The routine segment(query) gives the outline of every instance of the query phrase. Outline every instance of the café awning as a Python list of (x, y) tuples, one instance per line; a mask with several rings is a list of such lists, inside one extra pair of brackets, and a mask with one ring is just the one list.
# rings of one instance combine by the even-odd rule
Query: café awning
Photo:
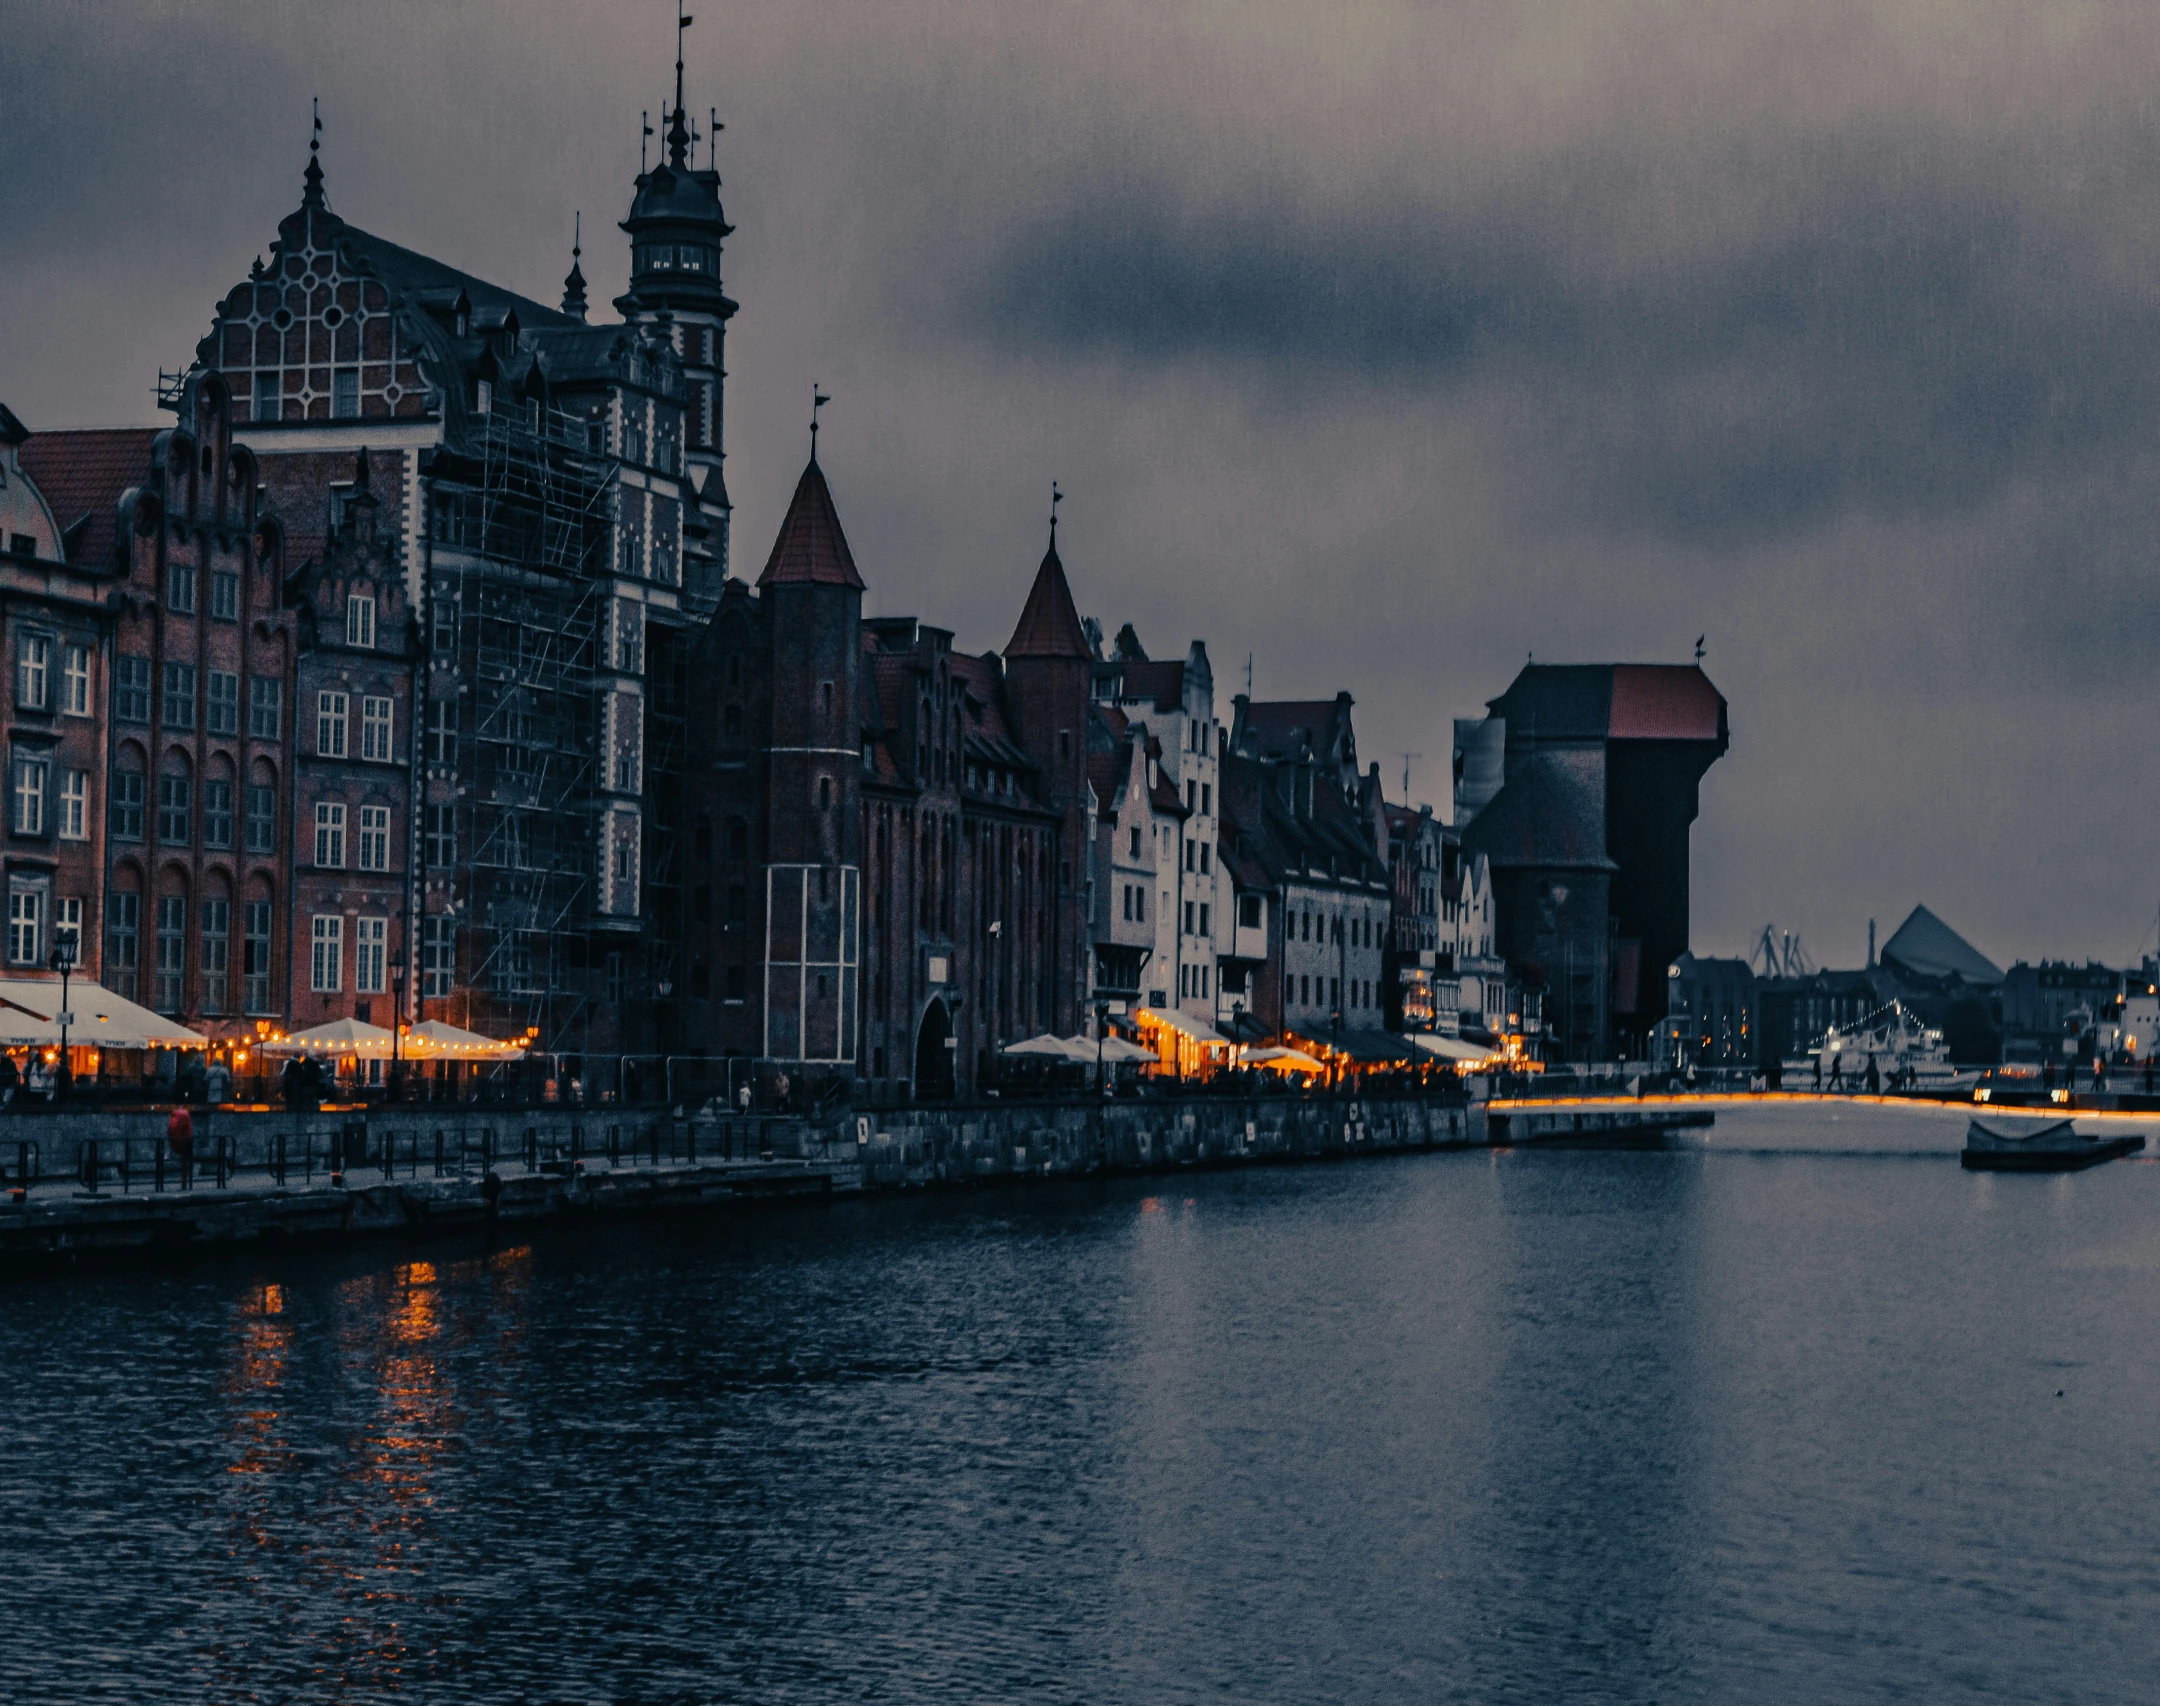
[[(1050, 1033), (1043, 1034), (1007, 1045), (999, 1052), (1008, 1057), (1069, 1061), (1079, 1058), (1074, 1045)], [(1090, 1043), (1088, 1059), (1093, 1060), (1093, 1045)]]
[(1205, 1022), (1175, 1011), (1142, 1007), (1135, 1016), (1143, 1025), (1153, 1023), (1175, 1031), (1206, 1049), (1225, 1049), (1231, 1046), (1230, 1041)]
[(1322, 1062), (1299, 1050), (1276, 1046), (1249, 1049), (1243, 1056), (1241, 1064), (1261, 1067), (1270, 1070), (1285, 1072), (1319, 1073), (1325, 1070)]
[(1456, 1038), (1420, 1033), (1413, 1039), (1419, 1048), (1443, 1061), (1463, 1065), (1480, 1063), (1496, 1058), (1498, 1051)]
[[(67, 989), (71, 1022), (66, 1032), (69, 1045), (117, 1049), (205, 1049), (210, 1039), (83, 978), (72, 979)], [(0, 979), (0, 1046), (57, 1044), (61, 1041), (62, 984), (57, 980)]]

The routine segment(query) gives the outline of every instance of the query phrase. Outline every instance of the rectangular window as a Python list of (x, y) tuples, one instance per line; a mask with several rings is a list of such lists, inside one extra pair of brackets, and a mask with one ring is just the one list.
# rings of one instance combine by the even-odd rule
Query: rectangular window
[(154, 1006), (160, 1013), (175, 1014), (182, 1011), (184, 1000), (186, 900), (181, 896), (166, 896), (158, 898), (156, 914), (156, 954)]
[(282, 697), (282, 682), (275, 678), (253, 677), (250, 684), (249, 711), (249, 735), (254, 738), (273, 741), (281, 739)]
[(44, 758), (17, 757), (14, 762), (11, 819), (13, 832), (18, 835), (41, 836), (46, 833), (46, 804), (49, 764)]
[(1189, 935), (1194, 934), (1195, 913), (1195, 903), (1187, 900), (1184, 904), (1184, 934)]
[(315, 847), (314, 866), (324, 869), (342, 869), (345, 863), (344, 845), (346, 822), (346, 808), (342, 803), (322, 802), (315, 807)]
[(117, 770), (112, 774), (110, 813), (110, 830), (116, 840), (141, 841), (144, 833), (145, 780), (141, 771)]
[(448, 595), (438, 595), (431, 605), (432, 645), (436, 655), (446, 657), (455, 654), (457, 643), (457, 606)]
[(375, 600), (371, 595), (349, 595), (346, 602), (346, 644), (351, 647), (372, 650), (375, 644)]
[(390, 812), (387, 807), (363, 806), (358, 809), (356, 842), (357, 866), (364, 871), (384, 871), (389, 870)]
[(191, 731), (196, 726), (196, 671), (193, 665), (169, 662), (164, 667), (163, 721), (169, 731)]
[(18, 642), (16, 700), (19, 709), (40, 712), (50, 710), (51, 662), (52, 642), (47, 636), (30, 634), (21, 636)]
[(229, 849), (233, 846), (234, 785), (230, 780), (212, 778), (204, 783), (203, 844), (208, 848)]
[(428, 764), (436, 766), (450, 766), (455, 764), (457, 733), (457, 705), (454, 699), (438, 699), (430, 702), (428, 709)]
[(451, 995), (454, 973), (454, 944), (455, 920), (447, 916), (429, 916), (423, 919), (422, 995), (429, 998), (443, 998)]
[(136, 994), (139, 963), (140, 895), (130, 892), (112, 892), (107, 903), (109, 946), (106, 970), (108, 987), (132, 1000)]
[(236, 673), (211, 671), (208, 676), (207, 727), (211, 735), (234, 735), (238, 733), (239, 705), (239, 678)]
[(332, 419), (352, 419), (360, 416), (358, 368), (341, 368), (334, 370), (332, 378)]
[(385, 994), (387, 918), (362, 916), (355, 921), (355, 992), (361, 994)]
[(322, 993), (334, 993), (340, 990), (342, 983), (343, 918), (331, 915), (315, 915), (311, 921), (311, 990)]
[(82, 956), (82, 898), (60, 898), (55, 902), (53, 928), (54, 950), (69, 964), (79, 964)]
[(61, 710), (64, 715), (86, 717), (90, 715), (90, 649), (86, 646), (69, 644), (64, 649)]
[(426, 862), (431, 869), (444, 870), (456, 865), (455, 806), (450, 804), (432, 805), (425, 807), (425, 837), (424, 850)]
[(191, 785), (188, 776), (168, 774), (159, 777), (159, 842), (169, 845), (186, 845), (191, 839), (190, 826)]
[(211, 617), (216, 621), (237, 622), (239, 613), (239, 576), (232, 571), (214, 570), (211, 575)]
[(151, 679), (151, 661), (146, 657), (121, 654), (116, 661), (114, 696), (114, 714), (117, 721), (132, 723), (147, 723), (150, 719)]
[(197, 607), (197, 571), (194, 565), (172, 561), (168, 564), (167, 583), (167, 601), (169, 609), (177, 613), (193, 614)]
[(388, 762), (392, 760), (393, 702), (389, 697), (362, 697), (361, 758), (371, 762)]
[(259, 372), (254, 376), (252, 418), (255, 423), (275, 422), (281, 418), (279, 375), (275, 372)]
[(11, 883), (8, 896), (8, 960), (12, 965), (29, 966), (41, 964), (43, 957), (43, 915), (45, 892), (40, 889)]
[(643, 607), (633, 600), (617, 600), (616, 607), (617, 668), (624, 673), (636, 674), (641, 672), (644, 630)]
[(268, 785), (252, 785), (247, 789), (246, 850), (255, 853), (268, 853), (275, 849), (275, 790)]
[(347, 752), (348, 695), (342, 692), (324, 691), (318, 694), (317, 755), (328, 758), (344, 758)]
[(1204, 937), (1210, 935), (1210, 903), (1199, 903), (1199, 925), (1198, 934)]
[(227, 999), (230, 938), (230, 902), (223, 899), (205, 899), (200, 908), (201, 960), (201, 1010), (207, 1014), (222, 1014), (227, 1011)]
[(270, 971), (272, 943), (272, 907), (269, 901), (250, 901), (245, 904), (243, 950), (243, 1002), (245, 1011), (251, 1014), (270, 1012), (272, 1008)]

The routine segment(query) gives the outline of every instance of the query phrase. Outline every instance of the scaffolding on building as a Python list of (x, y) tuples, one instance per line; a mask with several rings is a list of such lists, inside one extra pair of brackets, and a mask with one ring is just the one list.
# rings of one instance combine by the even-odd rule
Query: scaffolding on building
[(458, 717), (459, 835), (467, 876), (468, 949), (463, 981), (492, 1005), (497, 1028), (536, 1027), (555, 1047), (577, 1046), (590, 998), (584, 939), (596, 912), (598, 737), (594, 692), (615, 536), (613, 508), (618, 464), (607, 452), (603, 422), (507, 398), (476, 423), (462, 468), (470, 483), (439, 479), (433, 494), (435, 538), (458, 553), (438, 553), (434, 598), (454, 600), (460, 701)]

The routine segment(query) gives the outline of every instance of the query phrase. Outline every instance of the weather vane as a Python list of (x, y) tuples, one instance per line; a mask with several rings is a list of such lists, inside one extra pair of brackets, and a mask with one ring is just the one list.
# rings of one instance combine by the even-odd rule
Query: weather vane
[(810, 428), (811, 438), (811, 461), (816, 462), (817, 436), (819, 430), (819, 410), (831, 401), (830, 397), (822, 392), (819, 386), (814, 382), (813, 387), (813, 416)]
[(1058, 505), (1062, 500), (1063, 495), (1057, 482), (1053, 479), (1050, 518), (1050, 527), (1051, 539), (1054, 546), (1058, 518)]

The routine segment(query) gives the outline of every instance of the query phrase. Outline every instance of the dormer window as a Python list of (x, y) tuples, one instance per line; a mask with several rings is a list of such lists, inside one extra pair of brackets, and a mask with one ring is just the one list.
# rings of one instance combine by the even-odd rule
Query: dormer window
[(346, 601), (346, 643), (351, 647), (372, 650), (375, 644), (375, 601), (371, 595), (352, 595)]

